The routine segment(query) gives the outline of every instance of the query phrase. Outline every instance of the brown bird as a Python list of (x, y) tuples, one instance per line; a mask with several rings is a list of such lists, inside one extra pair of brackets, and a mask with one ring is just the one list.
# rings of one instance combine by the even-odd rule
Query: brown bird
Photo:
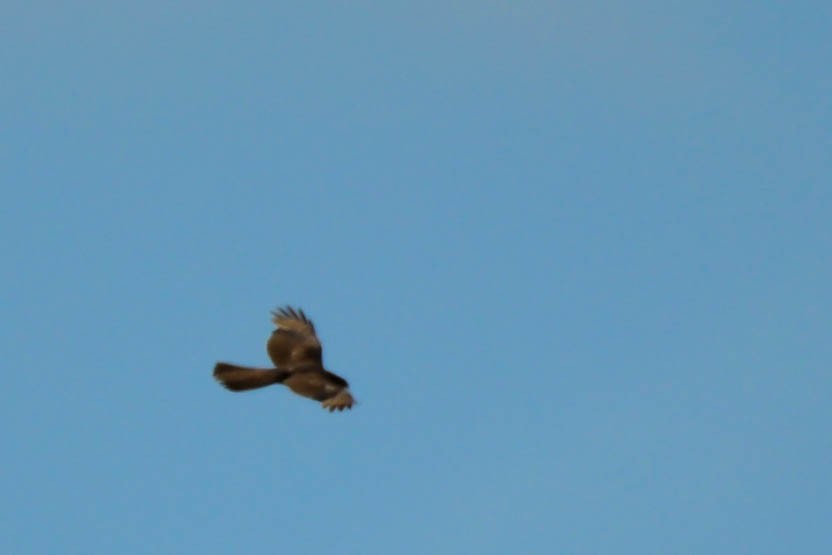
[(272, 320), (277, 327), (271, 335), (267, 343), (267, 352), (276, 368), (250, 368), (222, 362), (216, 364), (213, 375), (223, 386), (232, 391), (242, 391), (260, 388), (274, 384), (283, 384), (299, 395), (322, 402), (322, 406), (331, 412), (335, 410), (351, 409), (355, 402), (348, 388), (349, 384), (346, 380), (324, 368), (322, 362), (322, 348), (313, 324), (302, 311), (287, 306), (272, 312)]

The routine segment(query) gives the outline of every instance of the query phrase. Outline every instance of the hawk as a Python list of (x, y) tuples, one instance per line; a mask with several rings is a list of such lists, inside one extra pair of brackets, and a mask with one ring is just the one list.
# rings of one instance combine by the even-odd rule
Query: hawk
[(331, 412), (336, 410), (351, 409), (355, 402), (348, 388), (349, 384), (345, 379), (325, 369), (322, 362), (322, 348), (312, 321), (301, 311), (288, 306), (272, 311), (272, 320), (276, 327), (267, 342), (267, 352), (276, 368), (251, 368), (218, 361), (213, 372), (214, 379), (231, 391), (244, 391), (282, 383), (297, 394), (321, 402), (323, 407)]

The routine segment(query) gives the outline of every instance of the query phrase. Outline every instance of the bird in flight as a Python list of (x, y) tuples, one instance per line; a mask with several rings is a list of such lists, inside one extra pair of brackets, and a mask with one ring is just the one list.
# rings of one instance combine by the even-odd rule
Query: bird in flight
[(348, 388), (349, 384), (346, 380), (324, 368), (322, 361), (322, 346), (317, 336), (312, 321), (301, 311), (288, 306), (272, 311), (272, 320), (276, 327), (267, 342), (267, 352), (276, 368), (251, 368), (218, 361), (214, 369), (213, 376), (222, 385), (232, 391), (244, 391), (282, 383), (297, 394), (321, 402), (323, 407), (331, 412), (351, 409), (355, 402)]

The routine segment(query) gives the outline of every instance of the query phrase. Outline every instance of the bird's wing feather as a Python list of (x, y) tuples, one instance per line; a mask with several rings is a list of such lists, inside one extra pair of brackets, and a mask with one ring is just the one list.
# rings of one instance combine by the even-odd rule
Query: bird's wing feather
[(272, 312), (272, 320), (277, 327), (270, 337), (267, 343), (267, 350), (270, 358), (277, 367), (291, 370), (299, 366), (313, 364), (322, 365), (322, 346), (317, 336), (312, 321), (308, 319), (304, 312), (287, 306), (276, 310)]

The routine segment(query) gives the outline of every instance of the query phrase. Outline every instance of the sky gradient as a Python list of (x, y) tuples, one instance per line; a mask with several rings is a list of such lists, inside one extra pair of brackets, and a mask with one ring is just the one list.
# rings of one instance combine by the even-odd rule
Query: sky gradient
[[(0, 551), (12, 554), (281, 553), (404, 554), (767, 554), (831, 552), (832, 369), (832, 144), (830, 4), (819, 2), (535, 2), (505, 2), (77, 2), (5, 2), (0, 9), (0, 126), (2, 349), (6, 361), (0, 408), (3, 443)], [(330, 414), (281, 388), (231, 395), (210, 378), (216, 360), (263, 366), (271, 308), (288, 303), (302, 307), (318, 325), (327, 367), (347, 378), (360, 404), (349, 413)]]

